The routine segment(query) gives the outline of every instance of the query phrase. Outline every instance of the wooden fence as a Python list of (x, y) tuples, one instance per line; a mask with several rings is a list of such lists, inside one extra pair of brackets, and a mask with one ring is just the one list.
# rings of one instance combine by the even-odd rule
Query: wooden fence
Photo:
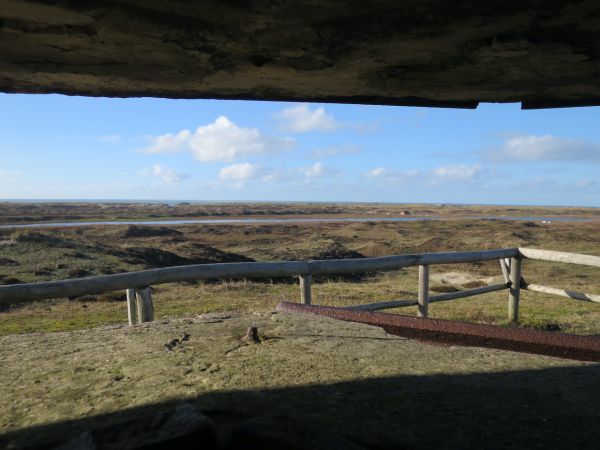
[[(12, 304), (56, 298), (74, 297), (126, 289), (129, 324), (153, 321), (153, 305), (150, 285), (185, 281), (215, 279), (243, 279), (289, 277), (299, 276), (300, 282), (300, 298), (302, 303), (310, 304), (312, 300), (312, 275), (353, 274), (397, 270), (405, 267), (419, 266), (418, 296), (416, 300), (399, 300), (351, 306), (346, 308), (372, 311), (418, 305), (418, 317), (427, 317), (429, 303), (453, 300), (508, 289), (508, 313), (510, 321), (518, 321), (520, 289), (568, 297), (576, 300), (600, 302), (600, 296), (527, 283), (522, 276), (522, 259), (530, 259), (600, 267), (600, 257), (561, 252), (522, 248), (503, 249), (468, 252), (411, 254), (372, 258), (302, 261), (204, 264), (163, 268), (134, 272), (66, 280), (0, 286), (0, 304)], [(479, 261), (499, 260), (505, 282), (447, 294), (429, 295), (429, 269), (431, 265), (481, 262)]]

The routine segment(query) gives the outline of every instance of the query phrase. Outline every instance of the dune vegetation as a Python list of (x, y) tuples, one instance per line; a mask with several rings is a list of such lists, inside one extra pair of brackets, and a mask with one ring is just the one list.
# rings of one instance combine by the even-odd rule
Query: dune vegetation
[[(305, 223), (263, 224), (211, 224), (176, 226), (98, 226), (44, 229), (0, 229), (0, 284), (8, 284), (82, 277), (170, 266), (220, 262), (356, 258), (397, 254), (476, 250), (521, 246), (600, 255), (600, 229), (595, 221), (584, 222), (479, 220), (464, 218), (474, 212), (469, 208), (448, 207), (457, 210), (444, 221)], [(219, 280), (153, 286), (156, 319), (171, 318), (218, 311), (261, 312), (272, 310), (280, 300), (297, 301), (299, 297), (298, 279), (274, 279), (270, 280)], [(4, 307), (0, 315), (0, 335), (43, 331), (65, 331), (126, 322), (125, 292), (114, 293)], [(313, 288), (313, 304), (340, 306), (398, 299), (416, 299), (417, 276), (415, 267), (397, 271), (348, 277), (334, 276), (316, 279)], [(575, 333), (600, 334), (600, 305), (525, 291), (522, 296), (521, 326)], [(503, 291), (475, 297), (431, 305), (430, 317), (507, 325), (507, 294)], [(571, 265), (526, 261), (523, 275), (528, 281), (590, 293), (600, 293), (600, 280), (596, 269)], [(494, 261), (486, 263), (432, 266), (431, 292), (438, 293), (481, 286), (502, 280), (499, 265)], [(572, 215), (572, 210), (553, 209), (545, 211), (547, 216)], [(396, 214), (394, 207), (377, 206), (377, 214)], [(389, 311), (402, 314), (416, 314), (416, 308), (410, 307)], [(75, 209), (73, 215), (93, 215), (89, 205), (81, 210)], [(517, 214), (519, 208), (505, 208), (505, 215)], [(590, 216), (597, 212), (590, 209), (579, 213)], [(374, 209), (363, 205), (363, 215)], [(238, 214), (237, 205), (226, 213)], [(531, 215), (537, 212), (521, 210), (522, 215)], [(224, 206), (208, 205), (216, 211)], [(254, 213), (255, 204), (245, 207)], [(429, 209), (421, 204), (421, 213)], [(290, 204), (279, 208), (285, 212)]]

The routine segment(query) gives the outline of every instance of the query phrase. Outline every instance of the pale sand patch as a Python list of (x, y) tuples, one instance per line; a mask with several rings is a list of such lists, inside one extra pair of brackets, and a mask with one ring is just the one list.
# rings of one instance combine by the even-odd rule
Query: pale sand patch
[(450, 272), (431, 273), (430, 278), (430, 282), (445, 285), (461, 286), (469, 283), (480, 282), (488, 285), (499, 281), (501, 277), (482, 276), (477, 274), (465, 272), (448, 271)]

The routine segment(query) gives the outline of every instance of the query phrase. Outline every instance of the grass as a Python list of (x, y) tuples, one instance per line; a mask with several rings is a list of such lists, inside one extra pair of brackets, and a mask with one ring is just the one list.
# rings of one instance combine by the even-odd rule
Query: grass
[[(259, 283), (238, 281), (194, 285), (173, 284), (154, 287), (155, 320), (190, 316), (204, 313), (228, 311), (251, 312), (263, 312), (273, 310), (279, 301), (299, 301), (299, 288), (297, 284), (269, 283)], [(126, 322), (127, 316), (125, 302), (64, 300), (35, 303), (0, 314), (0, 335), (46, 331), (68, 331)], [(600, 304), (582, 302), (531, 292), (523, 292), (520, 308), (521, 318), (520, 325), (538, 329), (552, 330), (556, 324), (561, 331), (579, 334), (600, 334)], [(336, 281), (328, 281), (313, 285), (313, 303), (328, 306), (344, 306), (397, 299), (416, 299), (416, 274), (413, 269), (400, 272), (386, 274), (367, 281), (353, 283)], [(507, 293), (502, 291), (469, 298), (432, 304), (429, 309), (430, 317), (502, 325), (510, 325), (507, 318)], [(398, 314), (416, 315), (416, 306), (385, 311)]]
[[(599, 255), (600, 231), (595, 223), (554, 223), (549, 226), (525, 222), (483, 221), (451, 221), (391, 223), (385, 222), (239, 225), (202, 225), (170, 227), (176, 231), (166, 236), (130, 236), (129, 227), (107, 226), (68, 229), (0, 231), (0, 284), (70, 278), (144, 269), (154, 262), (131, 257), (131, 249), (155, 248), (195, 262), (204, 257), (213, 262), (234, 260), (240, 257), (262, 260), (311, 259), (323, 254), (323, 249), (336, 249), (333, 254), (356, 253), (366, 256), (381, 256), (389, 254), (487, 249), (514, 246), (527, 246)], [(296, 301), (300, 298), (298, 285), (287, 282), (224, 281), (211, 283), (161, 285), (154, 287), (155, 315), (157, 319), (183, 317), (206, 312), (227, 311), (256, 312), (272, 310), (280, 300)], [(110, 295), (91, 298), (42, 302), (13, 308), (0, 314), (0, 335), (46, 331), (66, 331), (122, 323), (126, 320), (125, 301), (111, 301)], [(313, 284), (313, 304), (343, 306), (374, 302), (416, 298), (417, 276), (415, 267), (382, 274), (353, 282), (331, 279)], [(523, 291), (521, 306), (521, 326), (588, 334), (600, 334), (600, 305)], [(507, 292), (501, 291), (471, 298), (433, 304), (430, 308), (430, 317), (507, 325)], [(600, 282), (597, 269), (563, 264), (526, 261), (523, 274), (528, 281), (590, 293), (600, 293)], [(500, 266), (493, 261), (484, 263), (440, 266), (432, 266), (432, 278), (451, 272), (466, 274), (468, 281), (461, 286), (432, 281), (432, 293), (474, 287), (490, 276), (500, 281)], [(416, 314), (416, 307), (388, 311), (403, 314)]]

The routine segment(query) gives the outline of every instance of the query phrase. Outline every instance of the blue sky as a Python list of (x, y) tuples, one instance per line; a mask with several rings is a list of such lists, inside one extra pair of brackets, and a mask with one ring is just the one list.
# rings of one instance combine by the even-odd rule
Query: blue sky
[(204, 200), (432, 202), (600, 206), (600, 107), (522, 111), (517, 104), (483, 104), (474, 110), (267, 102), (190, 100), (85, 98), (54, 95), (0, 95), (0, 199), (163, 199)]

